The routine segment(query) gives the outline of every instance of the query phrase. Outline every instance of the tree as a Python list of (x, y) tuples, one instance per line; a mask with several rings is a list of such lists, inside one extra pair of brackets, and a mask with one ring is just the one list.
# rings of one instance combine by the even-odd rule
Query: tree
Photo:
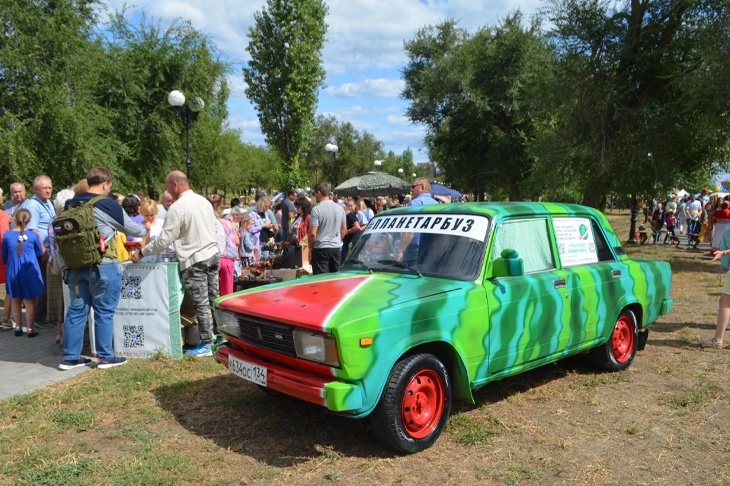
[[(50, 175), (56, 187), (69, 186), (85, 175), (92, 166), (105, 165), (115, 174), (115, 190), (135, 190), (142, 188), (153, 195), (160, 186), (168, 169), (180, 168), (183, 134), (180, 122), (167, 104), (166, 97), (171, 89), (181, 88), (204, 99), (209, 107), (193, 129), (200, 130), (197, 147), (213, 147), (227, 115), (225, 108), (228, 92), (224, 77), (227, 67), (216, 59), (217, 52), (206, 37), (186, 23), (179, 21), (166, 30), (147, 23), (144, 17), (138, 30), (128, 24), (122, 13), (113, 14), (108, 32), (96, 33), (98, 2), (88, 0), (8, 0), (0, 3), (0, 23), (4, 31), (0, 43), (0, 168), (4, 185), (15, 180), (28, 182), (41, 173)], [(194, 156), (202, 174), (214, 153), (202, 150)]]
[(321, 53), (325, 40), (326, 28), (325, 17), (328, 10), (323, 0), (267, 0), (267, 8), (255, 14), (255, 25), (248, 30), (249, 42), (247, 49), (252, 58), (243, 70), (247, 97), (257, 108), (261, 129), (269, 145), (277, 151), (283, 160), (279, 174), (281, 188), (299, 187), (301, 180), (299, 169), (299, 159), (311, 136), (318, 99), (318, 89), (324, 85), (325, 72), (322, 65)]
[(333, 116), (320, 116), (315, 119), (313, 132), (307, 145), (308, 149), (302, 156), (302, 170), (306, 180), (315, 181), (329, 181), (332, 168), (330, 156), (324, 148), (327, 143), (333, 143), (339, 146), (334, 167), (336, 184), (342, 183), (349, 178), (374, 170), (374, 161), (383, 158), (382, 142), (376, 140), (374, 136), (366, 131), (360, 132), (349, 122), (341, 123)]
[(109, 30), (111, 36), (106, 45), (107, 55), (101, 82), (97, 85), (95, 100), (112, 114), (115, 137), (123, 144), (118, 163), (121, 174), (120, 181), (124, 186), (142, 188), (153, 193), (169, 171), (175, 169), (184, 169), (184, 127), (167, 102), (167, 94), (174, 89), (182, 89), (188, 99), (199, 97), (205, 102), (205, 108), (190, 129), (191, 155), (193, 162), (192, 181), (198, 185), (204, 185), (218, 156), (217, 148), (227, 113), (226, 104), (229, 92), (225, 77), (228, 67), (218, 59), (218, 52), (207, 36), (193, 28), (190, 22), (177, 21), (165, 29), (143, 17), (137, 27), (130, 25), (122, 12), (117, 12), (111, 19)]
[(582, 203), (602, 209), (610, 192), (664, 194), (683, 182), (706, 179), (722, 163), (727, 163), (727, 142), (730, 132), (727, 56), (730, 50), (727, 26), (730, 19), (730, 7), (727, 3), (710, 0), (635, 0), (621, 4), (602, 0), (553, 0), (549, 15), (555, 26), (552, 36), (560, 56), (553, 93), (554, 111), (550, 129), (543, 132), (541, 156), (541, 172), (569, 178), (582, 194)]
[(540, 109), (539, 94), (550, 70), (551, 52), (541, 35), (537, 20), (528, 28), (522, 27), (522, 15), (518, 12), (509, 16), (498, 26), (480, 29), (474, 36), (457, 27), (455, 22), (450, 20), (433, 27), (422, 28), (413, 40), (405, 43), (409, 61), (403, 73), (406, 85), (402, 96), (411, 102), (406, 113), (412, 121), (425, 124), (427, 128), (426, 144), (432, 160), (437, 160), (446, 174), (446, 179), (463, 188), (471, 188), (480, 198), (485, 191), (494, 193), (505, 187), (511, 200), (522, 199), (525, 182), (532, 172), (533, 159), (528, 149), (534, 130), (534, 122)]
[(48, 174), (58, 188), (75, 182), (91, 163), (113, 159), (120, 148), (116, 140), (107, 137), (111, 124), (105, 110), (94, 103), (91, 92), (98, 82), (99, 66), (104, 56), (100, 44), (94, 40), (96, 1), (46, 0), (3, 1), (0, 7), (0, 21), (3, 31), (0, 41), (0, 168), (3, 186), (14, 180), (29, 181), (39, 174)]

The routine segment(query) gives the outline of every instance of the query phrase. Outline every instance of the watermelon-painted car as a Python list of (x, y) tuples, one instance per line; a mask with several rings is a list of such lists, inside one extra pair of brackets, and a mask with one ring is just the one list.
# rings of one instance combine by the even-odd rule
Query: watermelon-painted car
[[(218, 324), (228, 340), (214, 354), (233, 374), (268, 389), (320, 405), (331, 411), (353, 417), (370, 416), (377, 436), (397, 452), (412, 453), (428, 448), (444, 430), (453, 397), (473, 402), (472, 392), (490, 382), (585, 351), (603, 368), (616, 371), (627, 368), (646, 341), (649, 326), (671, 310), (671, 270), (666, 262), (630, 260), (604, 215), (593, 209), (576, 205), (544, 203), (467, 203), (403, 208), (382, 213), (372, 219), (340, 272), (265, 286), (217, 299), (216, 308)], [(417, 252), (398, 260), (400, 239), (409, 232)]]

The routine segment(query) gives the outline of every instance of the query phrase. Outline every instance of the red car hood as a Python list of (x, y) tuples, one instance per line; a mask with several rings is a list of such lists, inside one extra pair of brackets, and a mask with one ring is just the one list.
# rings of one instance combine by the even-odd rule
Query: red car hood
[[(473, 285), (465, 282), (444, 279), (387, 273), (364, 274), (343, 272), (259, 287), (240, 295), (225, 296), (217, 302), (218, 308), (259, 318), (319, 331), (331, 324), (331, 318), (336, 312), (339, 320), (355, 320), (388, 308), (392, 309), (413, 301), (419, 301), (440, 294), (462, 290)], [(350, 299), (356, 292), (360, 292), (355, 299)]]
[(302, 279), (301, 283), (293, 282), (270, 287), (264, 286), (241, 295), (226, 297), (218, 302), (218, 307), (222, 309), (288, 324), (320, 330), (331, 314), (354, 292), (373, 277), (364, 275), (331, 278), (323, 280)]

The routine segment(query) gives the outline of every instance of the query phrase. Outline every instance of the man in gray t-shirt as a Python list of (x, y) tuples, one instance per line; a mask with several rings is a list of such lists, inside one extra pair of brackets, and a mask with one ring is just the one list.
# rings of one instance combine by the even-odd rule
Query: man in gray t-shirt
[(314, 187), (317, 204), (311, 211), (308, 238), (308, 243), (310, 250), (310, 261), (314, 275), (319, 274), (339, 271), (342, 242), (346, 232), (345, 212), (341, 206), (331, 200), (329, 186), (325, 183), (319, 183)]

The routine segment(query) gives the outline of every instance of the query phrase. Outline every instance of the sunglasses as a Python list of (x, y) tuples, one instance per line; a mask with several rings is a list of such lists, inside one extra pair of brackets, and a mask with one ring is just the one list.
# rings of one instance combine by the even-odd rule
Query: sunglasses
[(417, 187), (422, 186), (423, 186), (422, 184), (415, 184), (410, 187), (413, 189)]

